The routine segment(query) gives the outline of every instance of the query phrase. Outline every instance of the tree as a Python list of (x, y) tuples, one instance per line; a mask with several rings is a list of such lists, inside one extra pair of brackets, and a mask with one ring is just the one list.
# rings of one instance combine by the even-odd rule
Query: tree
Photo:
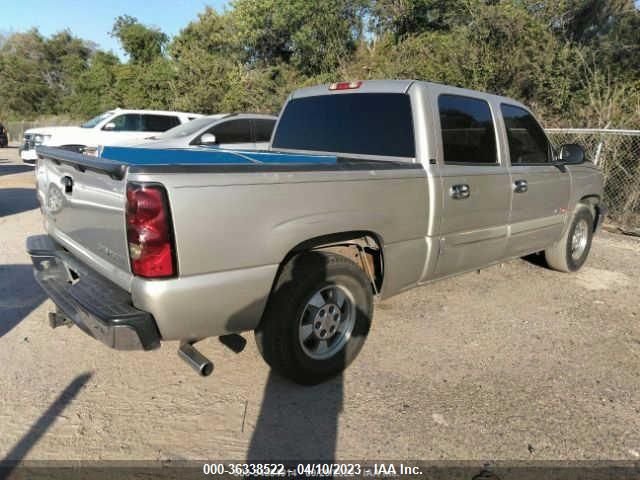
[(390, 34), (397, 40), (410, 35), (422, 33), (426, 31), (442, 31), (449, 30), (454, 26), (464, 24), (470, 20), (466, 0), (372, 0), (370, 9), (371, 13), (371, 23), (375, 33), (379, 35)]
[(66, 100), (73, 92), (73, 82), (88, 66), (88, 61), (92, 53), (92, 46), (87, 42), (75, 37), (68, 31), (59, 32), (48, 39), (42, 36), (36, 28), (27, 32), (13, 34), (4, 40), (0, 49), (0, 98), (5, 109), (29, 115), (48, 113), (59, 113), (67, 110)]
[(73, 95), (69, 100), (68, 111), (83, 117), (90, 117), (107, 110), (122, 105), (122, 95), (117, 86), (117, 81), (121, 64), (117, 56), (111, 53), (97, 51), (91, 59), (89, 68), (80, 74), (74, 81)]
[(162, 56), (166, 45), (169, 39), (167, 35), (157, 28), (149, 27), (142, 24), (134, 17), (124, 15), (116, 18), (112, 30), (111, 35), (119, 40), (123, 48), (130, 58), (135, 63), (148, 63), (153, 61)]
[(237, 29), (235, 38), (237, 43), (243, 47), (246, 62), (253, 66), (275, 65), (283, 62), (290, 63), (302, 73), (308, 75), (330, 72), (351, 56), (355, 50), (363, 29), (362, 20), (367, 2), (363, 0), (324, 0), (320, 2), (309, 2), (305, 0), (236, 0), (233, 4), (232, 16)]

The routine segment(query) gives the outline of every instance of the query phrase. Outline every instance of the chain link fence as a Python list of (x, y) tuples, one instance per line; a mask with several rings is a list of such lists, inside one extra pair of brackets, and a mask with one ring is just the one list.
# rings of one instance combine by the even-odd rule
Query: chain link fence
[(622, 231), (640, 233), (640, 130), (575, 129), (546, 129), (553, 144), (558, 147), (563, 144), (572, 143), (580, 144), (585, 150), (587, 157), (602, 168), (604, 176), (604, 200), (609, 209), (608, 219), (619, 227)]

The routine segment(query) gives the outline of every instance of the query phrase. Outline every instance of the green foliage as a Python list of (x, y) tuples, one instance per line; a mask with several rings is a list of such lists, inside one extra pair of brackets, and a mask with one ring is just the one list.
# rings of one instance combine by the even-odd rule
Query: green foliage
[(418, 34), (425, 31), (439, 31), (448, 30), (457, 25), (461, 25), (469, 21), (470, 13), (465, 0), (373, 0), (370, 5), (372, 26), (377, 33), (391, 33), (395, 39), (402, 39), (409, 35)]
[(640, 12), (630, 0), (322, 0), (234, 0), (226, 11), (220, 13), (209, 7), (172, 39), (155, 27), (150, 27), (127, 15), (115, 19), (112, 33), (129, 57), (124, 64), (114, 54), (103, 52), (65, 30), (46, 39), (37, 30), (0, 37), (0, 114), (24, 117), (65, 113), (87, 117), (113, 107), (173, 109), (206, 113), (237, 111), (277, 112), (290, 92), (302, 86), (339, 80), (385, 78), (416, 78), (493, 92), (516, 98), (532, 106), (548, 124), (560, 125), (640, 128)]
[(352, 54), (362, 33), (362, 16), (365, 11), (366, 2), (359, 0), (326, 0), (315, 2), (304, 0), (236, 0), (233, 4), (233, 10), (229, 16), (236, 29), (235, 41), (240, 49), (245, 52), (245, 61), (254, 66), (272, 65), (282, 62), (291, 64), (303, 74), (313, 74), (324, 73), (334, 70)]
[(142, 24), (134, 17), (124, 15), (116, 18), (114, 24), (111, 35), (119, 40), (123, 48), (130, 58), (135, 63), (148, 63), (157, 59), (162, 56), (165, 46), (169, 40), (168, 36), (158, 29), (149, 27)]

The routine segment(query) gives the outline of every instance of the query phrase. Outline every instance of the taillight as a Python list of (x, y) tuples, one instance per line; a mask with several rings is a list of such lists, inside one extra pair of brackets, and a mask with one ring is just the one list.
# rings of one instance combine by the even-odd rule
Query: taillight
[(340, 90), (355, 89), (359, 88), (362, 84), (362, 82), (360, 81), (355, 81), (353, 82), (343, 82), (333, 83), (329, 86), (329, 90)]
[(133, 274), (149, 278), (170, 277), (176, 273), (174, 248), (172, 238), (172, 229), (166, 192), (163, 186), (155, 184), (145, 184), (127, 183), (126, 221), (128, 246)]

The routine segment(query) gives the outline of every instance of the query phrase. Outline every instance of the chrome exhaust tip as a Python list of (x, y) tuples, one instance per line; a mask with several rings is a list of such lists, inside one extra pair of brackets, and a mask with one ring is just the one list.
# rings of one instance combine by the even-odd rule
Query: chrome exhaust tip
[(191, 343), (183, 343), (179, 348), (178, 353), (181, 358), (202, 376), (208, 376), (213, 372), (214, 366), (212, 362), (198, 351)]

